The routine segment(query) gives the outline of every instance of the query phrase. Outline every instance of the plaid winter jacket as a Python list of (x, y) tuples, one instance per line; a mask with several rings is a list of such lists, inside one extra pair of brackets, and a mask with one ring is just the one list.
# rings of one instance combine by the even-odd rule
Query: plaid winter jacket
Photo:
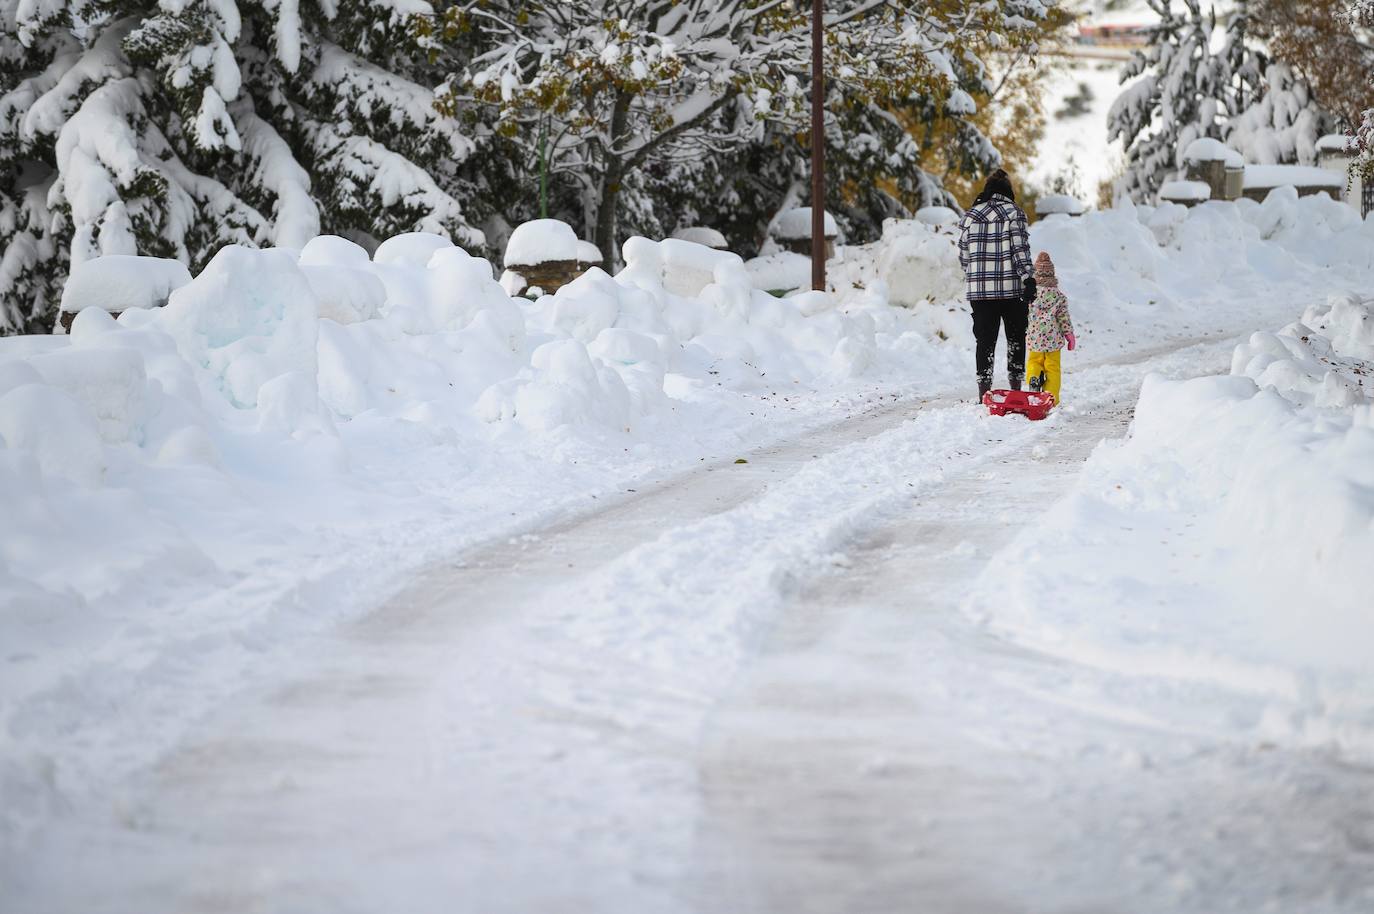
[(959, 257), (966, 279), (967, 297), (970, 302), (1001, 299), (1019, 299), (1023, 295), (1025, 279), (1033, 277), (1034, 269), (1030, 253), (1027, 219), (1023, 211), (1012, 201), (1001, 195), (995, 195), (986, 201), (975, 205), (966, 212), (960, 224)]

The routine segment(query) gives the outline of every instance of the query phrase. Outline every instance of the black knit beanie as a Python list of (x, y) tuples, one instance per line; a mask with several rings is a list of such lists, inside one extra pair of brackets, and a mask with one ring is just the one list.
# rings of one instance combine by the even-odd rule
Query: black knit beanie
[(986, 182), (982, 191), (978, 196), (977, 202), (983, 202), (995, 195), (1002, 195), (1015, 203), (1015, 193), (1010, 178), (1004, 170), (999, 168), (990, 175)]

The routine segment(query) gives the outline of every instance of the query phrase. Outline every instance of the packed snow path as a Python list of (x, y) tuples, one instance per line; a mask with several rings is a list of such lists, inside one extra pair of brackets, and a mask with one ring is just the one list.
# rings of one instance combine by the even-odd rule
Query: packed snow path
[(1098, 440), (1123, 434), (1136, 388), (1147, 369), (1180, 376), (1223, 370), (1232, 341), (1074, 371), (1065, 378), (1071, 409), (1045, 424), (993, 419), (953, 399), (894, 405), (796, 441), (632, 493), (598, 513), (467, 555), (430, 573), (374, 613), (318, 642), (277, 681), (225, 704), (158, 765), (99, 802), (66, 812), (1, 873), (23, 911), (927, 911), (1359, 911), (1369, 904), (1374, 776), (1302, 754), (1228, 745), (1093, 704), (1068, 666), (994, 641), (958, 611), (963, 592), (999, 548), (1061, 494)]

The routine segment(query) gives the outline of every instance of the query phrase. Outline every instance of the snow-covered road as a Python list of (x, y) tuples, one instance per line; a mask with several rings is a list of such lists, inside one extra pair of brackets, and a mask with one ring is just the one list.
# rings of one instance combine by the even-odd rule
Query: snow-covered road
[(953, 398), (893, 404), (732, 463), (637, 487), (600, 511), (473, 552), (433, 570), (381, 608), (318, 641), (278, 677), (222, 705), (158, 764), (100, 800), (62, 811), (27, 850), (0, 869), (18, 911), (636, 911), (1085, 911), (1354, 910), (1369, 895), (1371, 774), (1301, 753), (1233, 745), (1090, 702), (1064, 664), (994, 639), (960, 610), (967, 590), (1001, 548), (1066, 490), (1097, 441), (1124, 433), (1136, 391), (1147, 370), (1180, 377), (1225, 370), (1234, 340), (1163, 349), (1069, 373), (1067, 411), (1043, 424), (993, 419)]

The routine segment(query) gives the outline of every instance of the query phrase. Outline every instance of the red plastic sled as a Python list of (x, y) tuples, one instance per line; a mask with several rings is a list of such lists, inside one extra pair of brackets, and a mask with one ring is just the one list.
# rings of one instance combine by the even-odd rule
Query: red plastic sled
[(1008, 390), (993, 390), (984, 395), (983, 402), (988, 408), (991, 415), (1000, 416), (1011, 414), (1023, 415), (1031, 420), (1042, 420), (1046, 418), (1055, 405), (1055, 398), (1051, 393)]

